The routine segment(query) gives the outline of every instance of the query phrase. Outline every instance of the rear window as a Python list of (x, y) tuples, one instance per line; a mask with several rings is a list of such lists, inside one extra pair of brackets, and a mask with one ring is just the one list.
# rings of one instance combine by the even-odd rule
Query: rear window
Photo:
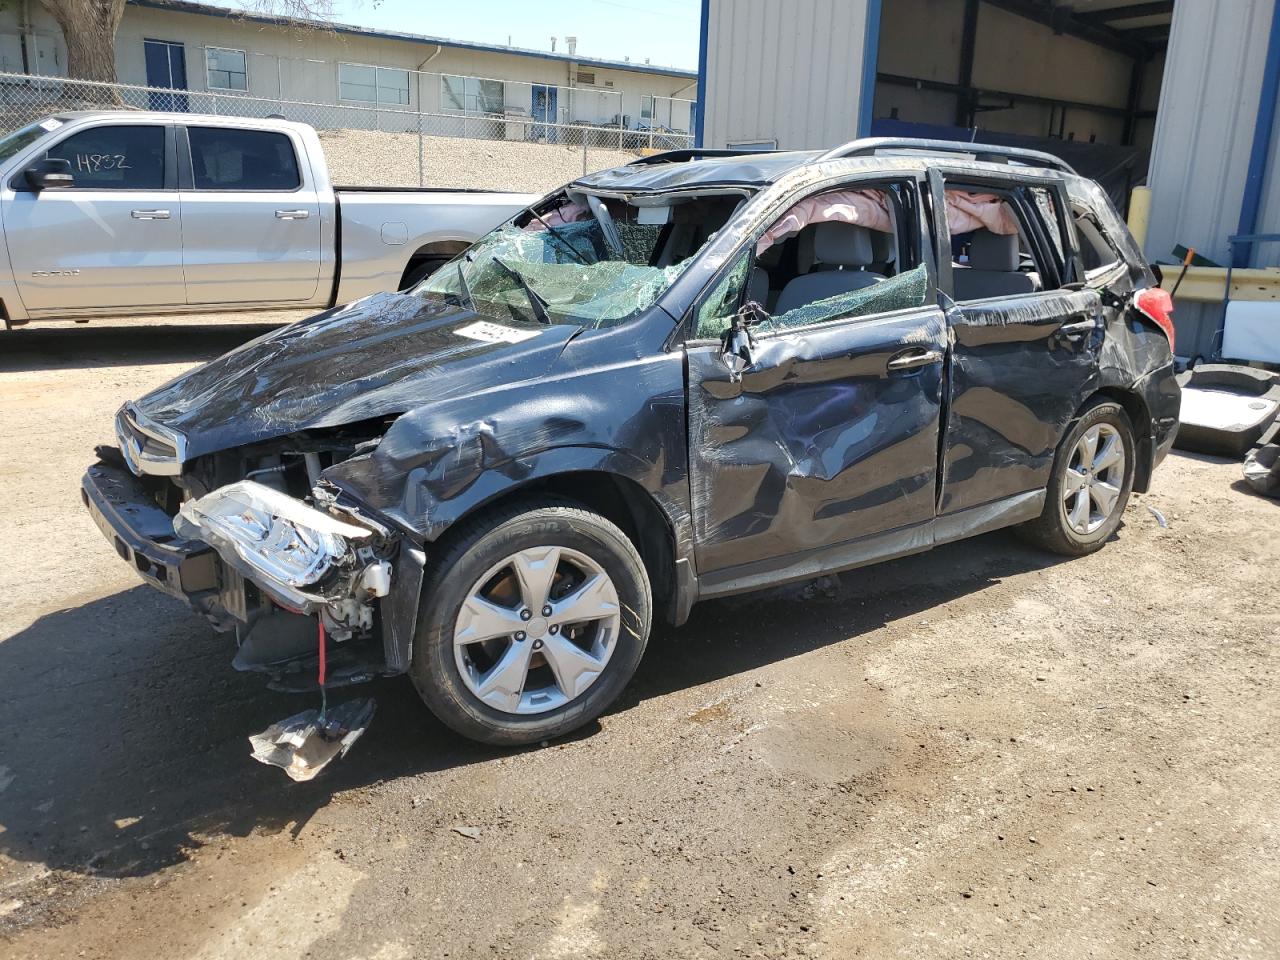
[(1111, 267), (1121, 259), (1121, 255), (1111, 241), (1096, 215), (1082, 206), (1072, 203), (1072, 212), (1084, 266), (1087, 272)]
[(300, 186), (301, 180), (296, 155), (290, 138), (282, 133), (275, 132), (202, 127), (189, 127), (188, 131), (190, 144), (194, 187), (199, 190), (268, 191), (293, 190)]

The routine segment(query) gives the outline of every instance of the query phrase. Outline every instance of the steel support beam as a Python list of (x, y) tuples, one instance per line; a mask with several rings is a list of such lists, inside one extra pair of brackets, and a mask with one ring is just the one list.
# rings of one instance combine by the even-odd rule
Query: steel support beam
[[(958, 83), (964, 92), (972, 89), (974, 60), (978, 26), (980, 0), (965, 0)], [(956, 97), (955, 125), (963, 127), (971, 127), (974, 122), (975, 103), (963, 92)]]
[(1053, 6), (1034, 0), (982, 0), (987, 4), (1049, 27), (1058, 33), (1069, 35), (1093, 44), (1133, 58), (1142, 56), (1145, 52), (1141, 44), (1129, 39), (1121, 32), (1100, 24), (1088, 22), (1075, 15), (1069, 7)]
[[(897, 86), (905, 86), (972, 97), (975, 104), (980, 97), (985, 96), (1017, 102), (1053, 106), (1058, 106), (1089, 111), (1105, 115), (1126, 118), (1130, 115), (1127, 107), (1061, 99), (994, 89), (973, 87), (963, 88), (958, 84), (886, 73), (877, 73), (877, 81)], [(1154, 111), (1138, 111), (1135, 115), (1136, 119), (1146, 119), (1155, 116)]]
[(1108, 23), (1116, 21), (1172, 14), (1174, 7), (1174, 0), (1154, 0), (1156, 1), (1090, 11), (1086, 13), (1076, 14), (1079, 19), (1086, 22), (1103, 23)]

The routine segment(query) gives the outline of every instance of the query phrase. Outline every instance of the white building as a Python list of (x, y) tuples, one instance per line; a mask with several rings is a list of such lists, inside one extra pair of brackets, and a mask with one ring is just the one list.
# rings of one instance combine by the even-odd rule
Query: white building
[[(188, 99), (177, 95), (163, 105), (197, 106), (204, 91), (274, 101), (439, 114), (525, 116), (546, 123), (614, 125), (640, 130), (652, 125), (687, 134), (693, 127), (696, 72), (578, 55), (571, 40), (556, 51), (497, 46), (342, 25), (316, 29), (183, 0), (129, 0), (116, 40), (117, 74), (121, 83), (189, 91)], [(36, 0), (14, 0), (0, 7), (0, 73), (66, 76), (66, 48), (57, 25)]]

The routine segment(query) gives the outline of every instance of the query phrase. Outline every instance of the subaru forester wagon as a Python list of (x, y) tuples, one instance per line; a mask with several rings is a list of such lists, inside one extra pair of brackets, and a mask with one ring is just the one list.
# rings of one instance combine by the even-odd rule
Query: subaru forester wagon
[(1146, 490), (1176, 431), (1180, 397), (1173, 373), (1171, 303), (1102, 189), (1049, 154), (971, 144), (886, 139), (857, 141), (826, 152), (674, 151), (584, 177), (542, 198), (406, 293), (376, 295), (268, 333), (124, 406), (116, 416), (117, 447), (101, 447), (83, 482), (84, 501), (115, 550), (151, 584), (185, 601), (237, 640), (235, 666), (263, 672), (280, 689), (313, 690), (322, 654), (330, 688), (408, 672), (430, 710), (460, 734), (496, 744), (527, 744), (565, 733), (595, 718), (617, 698), (639, 665), (654, 618), (682, 625), (694, 602), (854, 568), (1008, 526), (1057, 553), (1087, 555), (1116, 534), (1131, 492)]

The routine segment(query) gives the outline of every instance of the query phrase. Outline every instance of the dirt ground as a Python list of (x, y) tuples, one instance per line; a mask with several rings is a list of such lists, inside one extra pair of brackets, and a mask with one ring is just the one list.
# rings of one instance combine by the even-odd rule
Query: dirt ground
[(657, 634), (623, 702), (574, 740), (516, 753), (461, 742), (424, 711), (407, 682), (382, 682), (377, 718), (350, 756), (303, 786), (251, 760), (245, 735), (310, 704), (231, 671), (229, 645), (177, 603), (142, 585), (97, 532), (78, 502), (78, 480), (120, 403), (264, 330), (261, 318), (31, 328), (0, 335), (0, 488), (0, 956), (8, 958), (326, 958), (1019, 957), (1272, 958), (1280, 956), (1280, 676), (1280, 505), (1244, 491), (1238, 464), (1174, 454), (1158, 473), (1154, 491), (1133, 501), (1117, 539), (1096, 556), (1069, 562), (1039, 554), (1001, 533), (796, 588), (700, 605), (686, 628)]

